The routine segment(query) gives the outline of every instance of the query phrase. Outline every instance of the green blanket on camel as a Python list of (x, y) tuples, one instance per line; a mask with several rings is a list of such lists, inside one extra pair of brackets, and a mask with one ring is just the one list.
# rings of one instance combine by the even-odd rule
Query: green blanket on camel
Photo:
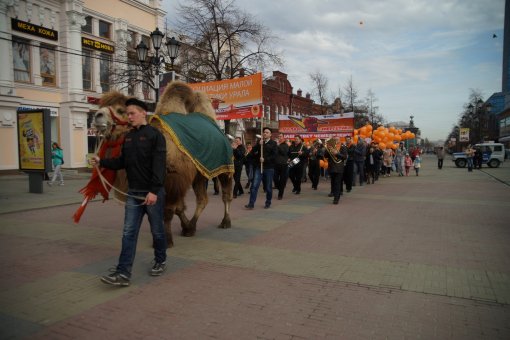
[(233, 161), (233, 153), (232, 148), (227, 138), (211, 118), (201, 113), (194, 112), (187, 114), (174, 113), (153, 115), (151, 119), (156, 119), (160, 122), (162, 127), (167, 131), (178, 148), (188, 156), (193, 162), (202, 175), (209, 179), (227, 172), (234, 172)]

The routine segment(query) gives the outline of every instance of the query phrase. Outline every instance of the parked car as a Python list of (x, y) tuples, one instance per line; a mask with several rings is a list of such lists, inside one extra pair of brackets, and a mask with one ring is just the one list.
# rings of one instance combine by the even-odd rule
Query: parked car
[[(479, 147), (481, 149), (483, 156), (482, 164), (486, 164), (492, 168), (497, 168), (504, 161), (505, 157), (505, 152), (504, 145), (500, 143), (482, 143), (474, 145), (475, 148)], [(467, 164), (466, 152), (458, 152), (452, 154), (452, 159), (457, 167), (464, 168)]]

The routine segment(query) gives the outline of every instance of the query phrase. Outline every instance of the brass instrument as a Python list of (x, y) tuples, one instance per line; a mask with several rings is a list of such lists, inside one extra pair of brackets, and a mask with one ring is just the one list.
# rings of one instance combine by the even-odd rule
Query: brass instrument
[(342, 162), (343, 162), (343, 160), (336, 157), (336, 155), (338, 152), (337, 148), (336, 147), (336, 140), (335, 138), (331, 138), (326, 141), (326, 149), (331, 157), (334, 163), (338, 164)]

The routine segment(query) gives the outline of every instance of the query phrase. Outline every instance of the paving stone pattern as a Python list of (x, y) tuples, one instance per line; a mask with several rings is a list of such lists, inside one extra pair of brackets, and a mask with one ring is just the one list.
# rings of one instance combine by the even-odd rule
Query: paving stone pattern
[[(212, 196), (199, 222), (197, 234), (192, 238), (180, 238), (177, 219), (173, 223), (175, 248), (169, 249), (167, 271), (160, 278), (147, 275), (153, 257), (148, 222), (144, 222), (140, 233), (131, 286), (122, 289), (101, 284), (98, 278), (116, 264), (120, 248), (123, 207), (115, 202), (91, 201), (80, 223), (72, 223), (71, 217), (82, 199), (76, 191), (86, 183), (86, 176), (69, 176), (64, 187), (45, 188), (44, 194), (27, 194), (28, 185), (24, 176), (0, 176), (0, 262), (3, 272), (0, 282), (0, 339), (386, 339), (510, 339), (510, 162), (497, 169), (468, 172), (445, 162), (443, 170), (435, 169), (435, 159), (426, 156), (419, 176), (381, 178), (375, 185), (354, 186), (352, 193), (344, 193), (338, 206), (330, 203), (328, 182), (321, 180), (318, 191), (311, 190), (309, 183), (303, 183), (302, 195), (292, 195), (290, 181), (283, 201), (274, 200), (270, 209), (263, 209), (264, 195), (261, 190), (254, 210), (244, 210), (247, 194), (234, 200), (232, 206), (232, 229), (217, 229), (223, 209), (219, 196)], [(194, 208), (193, 195), (187, 197), (189, 216)]]

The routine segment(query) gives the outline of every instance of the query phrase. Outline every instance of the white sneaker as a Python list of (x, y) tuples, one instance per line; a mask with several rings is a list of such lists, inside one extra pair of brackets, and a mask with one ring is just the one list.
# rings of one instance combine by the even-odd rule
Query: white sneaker
[(64, 183), (62, 182), (58, 185), (63, 186), (64, 186)]
[(50, 187), (54, 184), (52, 182), (47, 182), (47, 183)]

